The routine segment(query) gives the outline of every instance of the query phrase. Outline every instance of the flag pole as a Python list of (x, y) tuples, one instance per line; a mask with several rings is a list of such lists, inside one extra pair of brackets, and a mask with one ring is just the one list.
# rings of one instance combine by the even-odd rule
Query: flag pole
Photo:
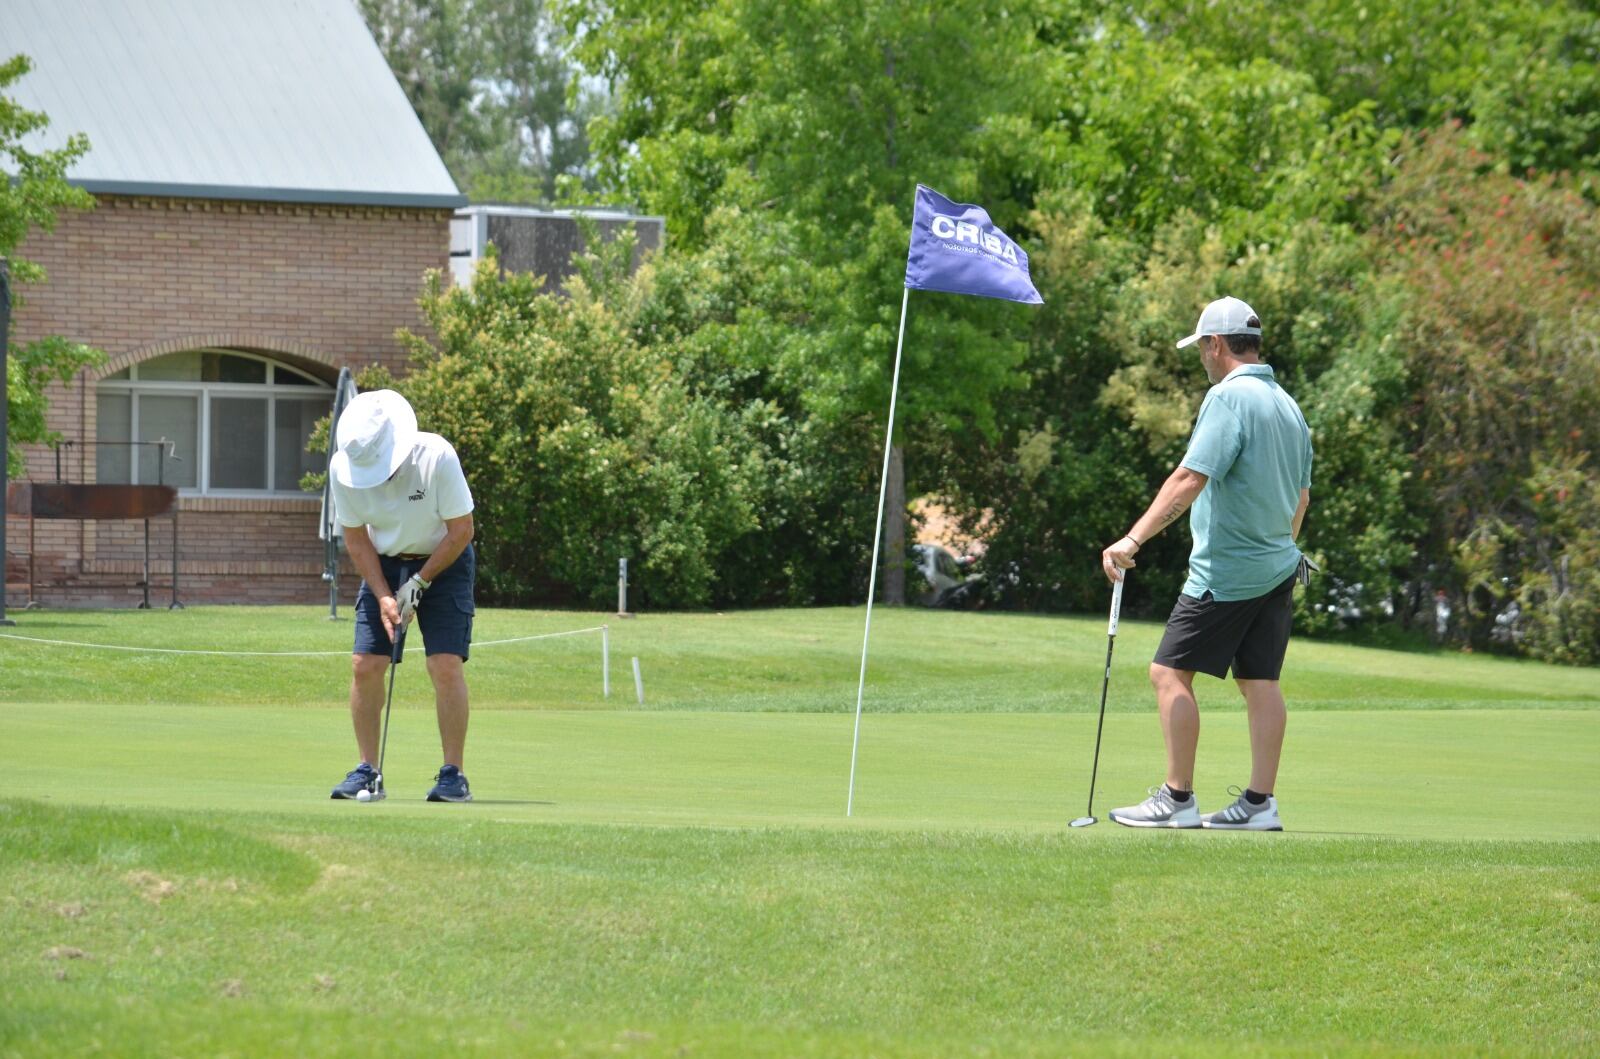
[(847, 818), (853, 814), (853, 800), (865, 675), (882, 531), (899, 374), (910, 288), (906, 287), (903, 295), (901, 315), (897, 340), (882, 472), (874, 538), (873, 557), (869, 575), (869, 589), (867, 597), (865, 626), (855, 716), (847, 806)]

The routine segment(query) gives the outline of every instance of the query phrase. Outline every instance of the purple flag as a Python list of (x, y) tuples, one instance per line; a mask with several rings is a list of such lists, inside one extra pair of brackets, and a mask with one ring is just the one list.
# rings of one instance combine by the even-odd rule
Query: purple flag
[(906, 288), (989, 297), (1040, 305), (1043, 301), (1031, 281), (1027, 254), (992, 222), (986, 211), (975, 205), (954, 203), (930, 188), (918, 184), (905, 280)]

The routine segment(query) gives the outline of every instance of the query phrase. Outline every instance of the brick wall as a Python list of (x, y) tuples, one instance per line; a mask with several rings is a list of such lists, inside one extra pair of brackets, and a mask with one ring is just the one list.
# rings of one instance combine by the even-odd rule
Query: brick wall
[[(111, 358), (100, 372), (51, 389), (49, 425), (69, 440), (91, 440), (96, 436), (94, 386), (98, 378), (145, 359), (191, 348), (232, 348), (263, 353), (332, 381), (340, 368), (382, 363), (400, 372), (407, 356), (393, 335), (401, 327), (427, 333), (416, 304), (425, 269), (448, 267), (448, 210), (321, 206), (100, 195), (95, 211), (63, 213), (53, 234), (33, 233), (18, 254), (47, 268), (49, 281), (20, 290), (25, 301), (12, 316), (14, 343), (56, 334), (97, 347)], [(180, 599), (191, 602), (326, 602), (315, 500), (229, 500), (196, 497), (180, 499)], [(34, 526), (39, 597), (51, 606), (137, 603), (143, 551), (143, 523), (42, 521)], [(8, 606), (24, 602), (28, 527), (26, 519), (8, 518)], [(152, 520), (152, 602), (163, 605), (170, 576), (170, 529), (167, 519)], [(93, 449), (85, 446), (66, 450), (64, 473), (73, 481), (94, 480)], [(54, 479), (56, 462), (48, 447), (29, 447), (28, 476)], [(353, 599), (354, 578), (346, 578), (345, 601)]]

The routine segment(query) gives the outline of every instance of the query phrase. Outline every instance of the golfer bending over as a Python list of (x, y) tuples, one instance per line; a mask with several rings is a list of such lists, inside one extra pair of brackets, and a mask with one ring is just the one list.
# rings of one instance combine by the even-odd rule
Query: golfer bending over
[(388, 389), (359, 394), (343, 411), (336, 428), (337, 451), (330, 462), (331, 492), (348, 551), (363, 581), (358, 593), (350, 706), (361, 762), (332, 792), (333, 799), (354, 799), (364, 789), (381, 798), (376, 770), (387, 666), (396, 634), (404, 644), (404, 628), (415, 615), (425, 643), (427, 669), (433, 684), (444, 762), (427, 797), (429, 801), (469, 802), (472, 796), (462, 767), (468, 718), (468, 694), (463, 667), (468, 658), (474, 611), (473, 501), (454, 447), (437, 434), (418, 432), (415, 414), (403, 397)]
[[(1292, 591), (1297, 575), (1306, 576), (1303, 558), (1295, 543), (1309, 500), (1312, 459), (1310, 433), (1298, 405), (1275, 381), (1272, 368), (1260, 361), (1261, 322), (1247, 304), (1229, 296), (1206, 305), (1194, 334), (1177, 343), (1180, 349), (1199, 341), (1201, 360), (1212, 385), (1201, 406), (1186, 455), (1129, 534), (1102, 551), (1103, 569), (1109, 580), (1120, 580), (1144, 542), (1165, 529), (1193, 504), (1190, 521), (1193, 543), (1187, 579), (1150, 668), (1168, 756), (1165, 783), (1138, 805), (1111, 810), (1110, 818), (1126, 826), (1283, 830), (1273, 793), (1286, 723), (1286, 706), (1278, 683), (1292, 622)], [(1200, 719), (1192, 685), (1197, 671), (1222, 679), (1231, 668), (1247, 708), (1252, 755), (1251, 780), (1232, 805), (1201, 817), (1194, 794), (1194, 769)]]

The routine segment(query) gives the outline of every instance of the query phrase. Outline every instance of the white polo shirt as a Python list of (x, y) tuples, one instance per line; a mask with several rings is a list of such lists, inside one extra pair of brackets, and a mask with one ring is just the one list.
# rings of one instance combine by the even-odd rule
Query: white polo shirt
[(383, 555), (430, 554), (446, 536), (444, 521), (472, 513), (474, 505), (459, 459), (451, 444), (437, 434), (419, 432), (410, 455), (390, 479), (377, 486), (359, 490), (333, 480), (331, 490), (339, 525), (350, 528), (365, 526), (377, 551)]

